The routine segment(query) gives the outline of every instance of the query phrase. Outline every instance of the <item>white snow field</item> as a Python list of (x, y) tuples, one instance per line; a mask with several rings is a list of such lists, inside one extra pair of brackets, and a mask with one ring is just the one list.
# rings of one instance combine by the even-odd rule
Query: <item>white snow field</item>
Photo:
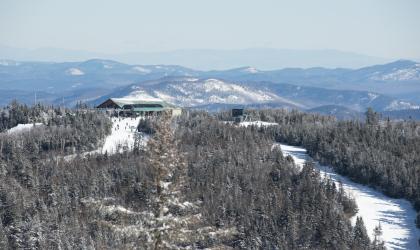
[(7, 130), (7, 133), (10, 134), (18, 133), (30, 130), (31, 129), (36, 126), (40, 126), (44, 124), (40, 123), (38, 123), (32, 124), (34, 123), (30, 123), (26, 124), (19, 124), (16, 126)]
[[(387, 249), (420, 249), (418, 242), (420, 235), (420, 229), (416, 228), (415, 223), (416, 213), (409, 201), (402, 199), (393, 199), (386, 196), (380, 192), (366, 186), (354, 182), (336, 173), (329, 167), (321, 165), (315, 161), (316, 168), (320, 170), (321, 175), (330, 177), (333, 181), (337, 182), (341, 181), (346, 192), (352, 195), (355, 199), (359, 209), (358, 213), (352, 219), (353, 226), (357, 216), (361, 216), (363, 219), (368, 232), (372, 241), (373, 237), (373, 230), (380, 222), (383, 232), (382, 238), (385, 242)], [(298, 166), (302, 167), (305, 162), (311, 159), (304, 148), (280, 144), (276, 144), (273, 146), (280, 146), (284, 155), (290, 155)]]
[(253, 126), (261, 127), (261, 126), (265, 127), (263, 126), (276, 126), (279, 124), (277, 123), (268, 122), (260, 121), (243, 121), (245, 122), (241, 122), (239, 125), (244, 127)]
[[(141, 117), (134, 118), (128, 117), (130, 118), (121, 118), (114, 117), (112, 120), (112, 130), (111, 134), (106, 137), (104, 144), (100, 152), (104, 154), (106, 152), (109, 154), (113, 154), (119, 151), (121, 152), (124, 150), (131, 150), (134, 146), (135, 136), (137, 132), (137, 127), (141, 118)], [(141, 141), (143, 147), (147, 142), (147, 137), (144, 136)]]
[[(132, 118), (121, 118), (113, 117), (112, 120), (112, 129), (111, 134), (106, 137), (103, 146), (95, 150), (82, 153), (81, 156), (84, 156), (96, 154), (103, 154), (107, 153), (108, 155), (113, 154), (127, 150), (132, 150), (134, 146), (135, 138), (138, 134), (142, 134), (140, 142), (140, 146), (146, 146), (149, 136), (141, 133), (137, 132), (137, 126), (142, 117)], [(72, 154), (63, 157), (64, 160), (67, 161), (73, 160), (79, 154)]]

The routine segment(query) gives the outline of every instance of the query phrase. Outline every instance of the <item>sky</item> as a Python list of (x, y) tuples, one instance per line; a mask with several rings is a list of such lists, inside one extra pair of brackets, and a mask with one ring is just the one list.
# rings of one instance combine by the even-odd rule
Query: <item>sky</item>
[(117, 0), (0, 0), (0, 44), (13, 47), (34, 49), (47, 47), (89, 51), (112, 54), (132, 52), (153, 52), (186, 49), (233, 49), (256, 48), (301, 49), (309, 50), (328, 49), (347, 51), (386, 58), (420, 58), (420, 0), (295, 0), (291, 1), (271, 0)]

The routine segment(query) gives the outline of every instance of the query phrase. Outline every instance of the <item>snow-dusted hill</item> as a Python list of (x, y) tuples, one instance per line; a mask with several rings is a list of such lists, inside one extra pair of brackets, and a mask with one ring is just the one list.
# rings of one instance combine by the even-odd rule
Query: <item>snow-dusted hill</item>
[(411, 103), (402, 101), (376, 93), (363, 91), (335, 90), (304, 86), (299, 86), (281, 83), (242, 81), (232, 81), (213, 78), (177, 77), (173, 77), (134, 84), (120, 88), (109, 94), (98, 99), (94, 104), (98, 104), (108, 98), (113, 97), (148, 98), (156, 98), (184, 107), (195, 107), (209, 109), (216, 109), (221, 106), (238, 105), (250, 107), (277, 107), (303, 109), (309, 109), (320, 106), (327, 105), (340, 105), (356, 111), (363, 112), (368, 107), (372, 107), (377, 111), (416, 108), (420, 106)]
[(280, 102), (291, 106), (302, 107), (304, 106), (268, 91), (235, 83), (210, 78), (201, 80), (194, 78), (188, 78), (183, 80), (162, 85), (157, 89), (147, 89), (151, 94), (166, 101), (185, 107), (207, 104), (214, 104), (218, 103), (223, 104), (248, 104), (253, 103)]
[(401, 60), (388, 65), (386, 67), (382, 66), (382, 67), (377, 66), (372, 68), (376, 70), (370, 74), (370, 79), (378, 81), (416, 81), (420, 80), (420, 64), (409, 61)]

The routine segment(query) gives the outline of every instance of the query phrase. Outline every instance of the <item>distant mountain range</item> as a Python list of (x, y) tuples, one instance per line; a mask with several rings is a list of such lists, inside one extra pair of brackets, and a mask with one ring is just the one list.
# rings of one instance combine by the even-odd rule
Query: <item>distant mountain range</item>
[(332, 68), (358, 68), (376, 64), (382, 64), (392, 61), (392, 59), (375, 57), (356, 53), (336, 50), (307, 50), (287, 49), (255, 48), (231, 50), (197, 49), (189, 49), (160, 52), (136, 52), (117, 54), (109, 54), (84, 51), (60, 49), (54, 48), (26, 49), (22, 49), (5, 46), (0, 46), (0, 58), (22, 61), (38, 61), (51, 62), (74, 61), (84, 61), (93, 58), (105, 58), (131, 64), (135, 64), (152, 65), (156, 64), (175, 65), (183, 65), (195, 69), (203, 70), (235, 68), (248, 65), (262, 69), (270, 70), (288, 67), (296, 67), (305, 68), (318, 66)]
[(249, 107), (283, 107), (314, 111), (345, 117), (350, 117), (364, 111), (368, 106), (380, 111), (411, 110), (419, 109), (420, 101), (420, 64), (412, 61), (402, 60), (387, 64), (371, 66), (359, 69), (293, 68), (265, 71), (250, 67), (244, 67), (226, 70), (201, 71), (175, 65), (132, 65), (110, 60), (95, 59), (81, 62), (50, 63), (44, 62), (24, 62), (9, 60), (0, 60), (0, 105), (4, 105), (15, 99), (27, 103), (33, 103), (36, 99), (41, 102), (71, 106), (80, 101), (96, 104), (109, 97), (140, 96), (156, 97), (184, 107), (205, 108), (211, 110), (238, 105)]

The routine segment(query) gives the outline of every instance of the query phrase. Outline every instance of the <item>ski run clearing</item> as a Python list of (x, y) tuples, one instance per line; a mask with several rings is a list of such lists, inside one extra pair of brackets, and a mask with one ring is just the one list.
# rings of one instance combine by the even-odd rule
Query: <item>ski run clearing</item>
[(112, 120), (112, 131), (110, 135), (105, 138), (104, 144), (100, 152), (104, 154), (104, 153), (113, 154), (117, 152), (121, 152), (124, 150), (132, 150), (134, 146), (136, 136), (143, 136), (140, 142), (142, 146), (146, 145), (148, 139), (144, 134), (137, 132), (137, 127), (139, 122), (142, 118), (141, 117), (131, 118), (121, 118), (114, 117)]
[[(321, 165), (315, 161), (315, 166), (320, 172), (322, 176), (327, 176), (337, 183), (341, 182), (346, 192), (354, 197), (359, 209), (358, 213), (351, 219), (354, 226), (357, 216), (361, 216), (363, 219), (368, 232), (372, 241), (374, 228), (380, 223), (383, 231), (382, 239), (385, 241), (385, 244), (388, 249), (418, 249), (418, 245), (417, 241), (420, 236), (420, 229), (416, 228), (415, 223), (416, 213), (409, 201), (402, 199), (393, 199), (386, 196), (378, 191), (363, 185), (354, 182), (345, 177), (341, 176), (336, 173), (329, 167)], [(284, 155), (290, 155), (294, 160), (297, 166), (302, 167), (305, 162), (311, 159), (304, 148), (280, 144), (276, 144), (273, 146), (280, 146)]]
[[(137, 132), (137, 127), (142, 117), (138, 117), (134, 118), (130, 117), (129, 118), (123, 117), (125, 118), (112, 117), (112, 127), (111, 134), (106, 137), (102, 146), (95, 150), (87, 152), (82, 153), (81, 156), (96, 154), (103, 154), (107, 153), (108, 155), (117, 153), (117, 152), (121, 153), (124, 151), (131, 151), (134, 146), (136, 136), (139, 140), (139, 146), (146, 147), (149, 136), (143, 133)], [(69, 161), (75, 158), (79, 154), (72, 154), (64, 157), (64, 161)]]

